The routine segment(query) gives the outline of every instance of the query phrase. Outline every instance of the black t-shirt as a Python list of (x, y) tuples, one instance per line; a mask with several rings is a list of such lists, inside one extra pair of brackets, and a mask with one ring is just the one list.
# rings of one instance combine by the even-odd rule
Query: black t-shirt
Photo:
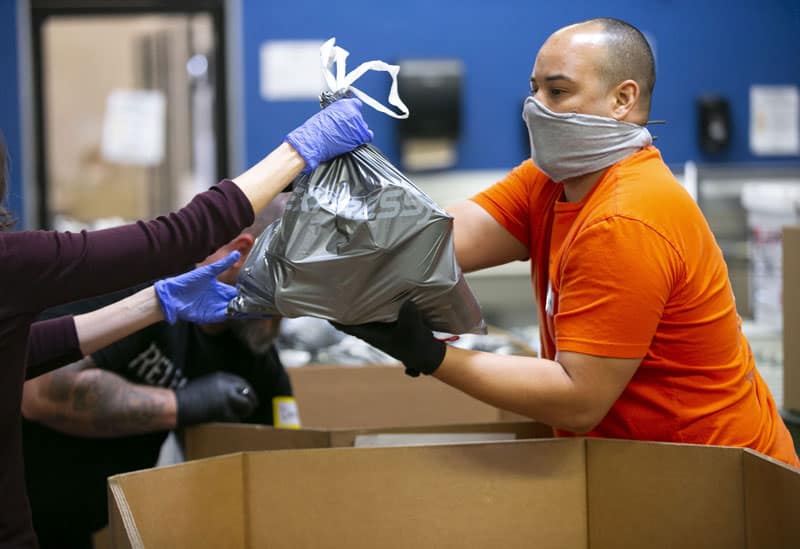
[[(28, 491), (36, 529), (43, 547), (56, 544), (47, 538), (57, 536), (63, 544), (70, 531), (90, 532), (98, 529), (107, 523), (106, 481), (108, 476), (154, 466), (167, 431), (115, 438), (86, 438), (66, 434), (23, 419), (23, 441)], [(205, 334), (198, 326), (183, 321), (172, 326), (162, 322), (146, 328), (92, 355), (98, 368), (114, 372), (133, 383), (175, 389), (190, 380), (215, 371), (224, 370), (241, 376), (253, 386), (259, 399), (259, 406), (247, 422), (273, 424), (273, 398), (292, 395), (290, 381), (273, 347), (265, 355), (255, 355), (229, 331), (214, 335)], [(70, 304), (47, 311), (42, 318), (90, 311), (133, 293), (137, 288)]]

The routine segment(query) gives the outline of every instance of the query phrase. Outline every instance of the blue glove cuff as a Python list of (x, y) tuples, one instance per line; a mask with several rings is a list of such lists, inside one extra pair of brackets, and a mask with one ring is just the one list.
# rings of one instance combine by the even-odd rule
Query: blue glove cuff
[(160, 306), (164, 315), (166, 321), (171, 325), (177, 321), (177, 314), (175, 310), (165, 305), (170, 302), (170, 297), (165, 280), (160, 280), (154, 283), (154, 288), (158, 298)]
[(298, 154), (305, 162), (305, 167), (301, 171), (302, 174), (306, 174), (312, 172), (318, 166), (318, 162), (304, 154), (304, 150), (302, 147), (294, 137), (294, 132), (286, 135), (284, 141), (293, 147)]

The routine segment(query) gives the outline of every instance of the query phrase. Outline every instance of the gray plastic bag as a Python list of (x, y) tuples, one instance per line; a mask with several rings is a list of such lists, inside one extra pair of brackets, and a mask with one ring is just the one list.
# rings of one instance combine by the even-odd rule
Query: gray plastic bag
[(386, 322), (395, 320), (402, 304), (410, 299), (416, 303), (432, 330), (454, 334), (486, 332), (486, 326), (477, 301), (467, 284), (455, 259), (452, 230), (453, 219), (391, 164), (376, 147), (364, 145), (354, 151), (322, 164), (313, 172), (297, 178), (282, 218), (269, 226), (257, 240), (239, 275), (237, 296), (229, 305), (229, 313), (280, 315), (288, 317), (313, 316), (350, 325), (377, 321)]

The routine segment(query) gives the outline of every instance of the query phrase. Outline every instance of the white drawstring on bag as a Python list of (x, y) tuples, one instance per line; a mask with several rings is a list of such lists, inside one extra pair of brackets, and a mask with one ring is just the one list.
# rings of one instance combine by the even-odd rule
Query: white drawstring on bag
[[(320, 49), (323, 74), (330, 91), (335, 94), (339, 92), (351, 92), (363, 102), (378, 111), (397, 119), (406, 119), (409, 115), (409, 109), (399, 97), (397, 86), (398, 65), (391, 65), (379, 60), (368, 61), (363, 63), (350, 73), (346, 73), (346, 59), (349, 54), (347, 50), (335, 45), (335, 38), (331, 38), (324, 43)], [(396, 113), (367, 94), (352, 85), (357, 79), (370, 70), (386, 72), (391, 76), (392, 82), (387, 102), (401, 112)], [(334, 64), (336, 73), (334, 76), (333, 70)]]

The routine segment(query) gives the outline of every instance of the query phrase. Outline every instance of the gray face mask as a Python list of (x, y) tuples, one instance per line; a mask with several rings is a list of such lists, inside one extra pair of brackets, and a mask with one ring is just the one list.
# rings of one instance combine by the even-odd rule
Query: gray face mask
[(531, 149), (531, 158), (539, 169), (556, 182), (594, 172), (610, 166), (652, 143), (652, 137), (647, 129), (636, 124), (618, 121), (611, 118), (574, 113), (554, 113), (533, 97), (529, 97), (524, 101), (523, 118), (528, 127)]

